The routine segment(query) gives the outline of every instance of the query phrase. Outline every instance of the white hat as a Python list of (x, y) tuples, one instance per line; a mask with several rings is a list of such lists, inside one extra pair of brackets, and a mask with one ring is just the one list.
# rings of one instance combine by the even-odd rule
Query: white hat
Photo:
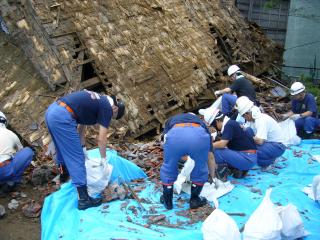
[(254, 104), (249, 98), (245, 96), (242, 96), (238, 98), (236, 102), (236, 108), (241, 116), (243, 115), (251, 109), (254, 105)]
[(228, 75), (229, 76), (230, 76), (239, 71), (241, 69), (236, 65), (231, 65), (228, 69), (227, 71)]
[(205, 109), (201, 109), (200, 108), (199, 113), (204, 116), (204, 118), (205, 122), (209, 125), (213, 124), (212, 123), (216, 118), (217, 117), (221, 115), (221, 113), (219, 109), (215, 108), (209, 108)]
[(305, 86), (300, 82), (296, 82), (292, 84), (290, 90), (291, 95), (296, 95), (304, 91), (305, 90)]

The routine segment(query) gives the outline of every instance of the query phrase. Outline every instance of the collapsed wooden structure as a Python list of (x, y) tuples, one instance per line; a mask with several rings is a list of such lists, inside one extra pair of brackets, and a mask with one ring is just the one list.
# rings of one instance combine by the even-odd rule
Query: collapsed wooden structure
[[(38, 128), (34, 128), (37, 133), (35, 138), (29, 139), (34, 132), (22, 131), (22, 135), (32, 142), (42, 138), (39, 144), (46, 144), (47, 134), (44, 126), (43, 117), (45, 109), (54, 98), (71, 91), (85, 88), (117, 95), (124, 100), (128, 111), (123, 122), (126, 127), (125, 131), (133, 137), (137, 137), (151, 130), (159, 130), (166, 119), (176, 113), (193, 110), (215, 98), (212, 92), (229, 84), (224, 72), (230, 64), (238, 64), (247, 72), (255, 75), (268, 71), (271, 65), (280, 59), (281, 51), (275, 43), (265, 37), (259, 29), (245, 21), (231, 0), (204, 1), (200, 0), (156, 0), (152, 1), (142, 0), (93, 1), (73, 0), (18, 0), (14, 1), (0, 0), (2, 15), (10, 31), (10, 37), (5, 37), (7, 42), (13, 42), (22, 49), (35, 68), (41, 79), (45, 80), (48, 87), (44, 91), (53, 97), (38, 103), (36, 111), (28, 110), (31, 118), (21, 118), (15, 104), (9, 106), (4, 104), (18, 91), (14, 86), (10, 89), (0, 91), (1, 106), (4, 112), (19, 120), (25, 126), (29, 126), (34, 122), (38, 124)], [(15, 81), (4, 73), (0, 81), (7, 87)], [(31, 93), (25, 103), (36, 104), (35, 96)]]

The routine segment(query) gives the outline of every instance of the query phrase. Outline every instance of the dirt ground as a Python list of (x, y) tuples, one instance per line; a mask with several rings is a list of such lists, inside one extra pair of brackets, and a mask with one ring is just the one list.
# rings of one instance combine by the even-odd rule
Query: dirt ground
[[(6, 215), (0, 219), (0, 240), (41, 240), (41, 232), (40, 217), (36, 218), (29, 218), (24, 216), (22, 210), (22, 204), (20, 204), (17, 210), (12, 210), (8, 209), (8, 204), (13, 198), (12, 196), (8, 196), (5, 198), (0, 198), (0, 204), (5, 207), (6, 211)], [(34, 187), (29, 184), (19, 187), (18, 192), (22, 191), (28, 196), (25, 198), (15, 198), (19, 202), (23, 202), (29, 200), (27, 199), (32, 199), (38, 202), (42, 200), (41, 191)]]

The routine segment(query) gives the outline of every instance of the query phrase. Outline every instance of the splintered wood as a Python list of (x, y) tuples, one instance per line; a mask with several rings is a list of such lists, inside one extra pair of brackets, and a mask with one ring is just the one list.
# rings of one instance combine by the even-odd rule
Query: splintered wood
[[(139, 0), (129, 1), (124, 0), (114, 1), (87, 1), (73, 0), (46, 1), (42, 0), (13, 1), (1, 0), (0, 5), (3, 18), (7, 24), (11, 34), (9, 41), (14, 41), (25, 53), (39, 74), (52, 90), (62, 89), (62, 91), (52, 93), (53, 98), (84, 87), (117, 95), (124, 100), (127, 109), (125, 118), (121, 123), (127, 127), (127, 133), (135, 138), (152, 130), (158, 131), (167, 118), (179, 112), (194, 110), (214, 99), (213, 91), (229, 85), (225, 72), (229, 64), (239, 64), (244, 71), (254, 75), (267, 72), (271, 65), (280, 59), (281, 51), (273, 42), (265, 37), (260, 30), (245, 21), (231, 1), (174, 0), (169, 2), (164, 0), (154, 1)], [(48, 105), (37, 105), (43, 111)], [(33, 134), (32, 141), (42, 135)], [(14, 112), (14, 108), (8, 108), (7, 113)], [(88, 69), (88, 65), (94, 69), (92, 74)], [(29, 101), (25, 95), (21, 102)], [(32, 121), (24, 120), (26, 126)], [(257, 86), (263, 85), (257, 81)], [(29, 98), (33, 98), (32, 91)]]

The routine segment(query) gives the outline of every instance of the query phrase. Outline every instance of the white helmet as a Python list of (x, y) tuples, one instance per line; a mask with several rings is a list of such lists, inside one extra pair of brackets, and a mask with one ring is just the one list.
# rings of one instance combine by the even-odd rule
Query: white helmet
[(211, 107), (209, 110), (209, 111), (204, 112), (204, 118), (205, 122), (209, 125), (211, 125), (213, 121), (222, 117), (223, 116), (224, 116), (220, 110), (216, 108), (212, 109)]
[(238, 98), (236, 102), (236, 108), (241, 116), (243, 115), (251, 109), (254, 105), (254, 104), (249, 98), (245, 96), (242, 96)]
[(239, 71), (240, 71), (240, 68), (236, 65), (231, 65), (228, 69), (227, 71), (228, 75), (229, 76), (230, 76)]
[(290, 90), (291, 95), (296, 95), (304, 91), (305, 90), (305, 86), (300, 82), (296, 82), (292, 84)]
[(5, 114), (0, 111), (0, 124), (5, 124), (3, 125), (7, 126), (7, 119), (5, 115), (3, 115)]

